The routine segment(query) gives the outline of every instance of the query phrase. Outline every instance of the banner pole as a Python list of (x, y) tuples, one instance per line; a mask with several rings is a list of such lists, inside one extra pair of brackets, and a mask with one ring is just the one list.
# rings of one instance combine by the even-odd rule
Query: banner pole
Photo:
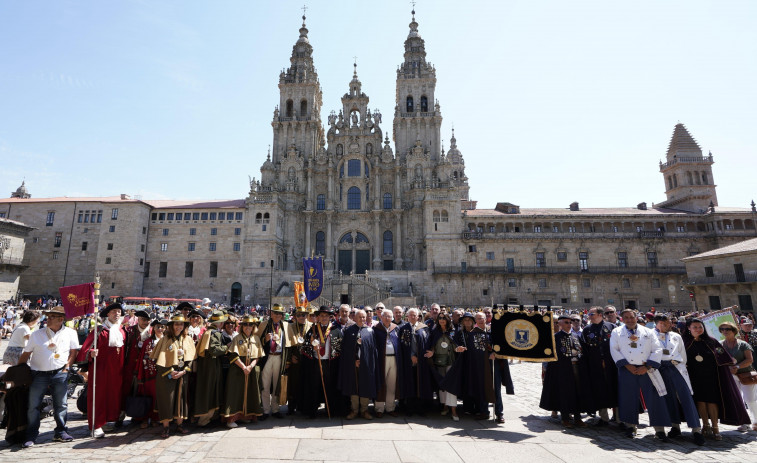
[[(95, 438), (95, 433), (94, 422), (96, 415), (96, 382), (97, 360), (97, 356), (95, 356), (93, 360), (93, 371), (91, 372), (92, 384), (92, 414), (91, 412), (92, 420), (91, 438)], [(98, 314), (100, 290), (100, 279), (99, 274), (96, 274), (95, 279), (95, 305), (94, 316), (95, 324), (93, 336), (93, 344), (97, 350), (98, 338)]]

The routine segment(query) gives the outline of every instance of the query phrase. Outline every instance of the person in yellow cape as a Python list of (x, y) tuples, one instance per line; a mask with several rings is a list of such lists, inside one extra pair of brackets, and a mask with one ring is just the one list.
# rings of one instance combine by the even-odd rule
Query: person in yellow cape
[(304, 386), (301, 380), (301, 357), (300, 350), (303, 343), (305, 334), (310, 330), (312, 323), (307, 319), (310, 311), (306, 306), (296, 307), (295, 315), (290, 322), (287, 333), (288, 338), (285, 362), (286, 362), (285, 371), (288, 378), (287, 389), (287, 397), (288, 405), (287, 414), (291, 415), (302, 406), (302, 389)]
[(184, 420), (188, 418), (187, 382), (184, 377), (191, 369), (191, 364), (195, 357), (195, 344), (191, 337), (187, 336), (186, 331), (187, 322), (182, 313), (173, 316), (170, 320), (165, 334), (156, 345), (150, 357), (156, 362), (157, 373), (156, 380), (156, 400), (155, 409), (163, 426), (161, 437), (167, 438), (169, 434), (169, 425), (172, 420), (176, 421), (176, 431), (182, 435), (188, 432), (182, 425)]
[(257, 422), (257, 417), (263, 413), (259, 383), (261, 370), (257, 360), (265, 356), (260, 338), (254, 334), (256, 328), (260, 323), (259, 318), (247, 314), (240, 322), (241, 332), (234, 337), (228, 348), (230, 367), (226, 382), (226, 401), (222, 414), (227, 421), (227, 427), (234, 428), (238, 426), (236, 421), (249, 422)]

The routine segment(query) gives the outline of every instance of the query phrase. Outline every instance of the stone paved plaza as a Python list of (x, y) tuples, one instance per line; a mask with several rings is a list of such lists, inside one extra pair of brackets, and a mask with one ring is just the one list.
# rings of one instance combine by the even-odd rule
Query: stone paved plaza
[[(263, 461), (433, 462), (559, 461), (605, 462), (624, 461), (676, 461), (680, 463), (698, 461), (748, 462), (757, 460), (757, 432), (740, 433), (730, 426), (721, 427), (722, 442), (709, 441), (699, 449), (687, 439), (676, 439), (671, 445), (655, 442), (652, 428), (640, 427), (639, 437), (631, 441), (623, 437), (616, 427), (564, 431), (561, 426), (548, 418), (549, 414), (538, 408), (538, 396), (540, 392), (540, 364), (516, 363), (512, 367), (517, 396), (505, 396), (505, 425), (496, 425), (493, 421), (479, 422), (466, 415), (456, 424), (448, 417), (438, 416), (347, 421), (342, 419), (309, 419), (299, 416), (279, 420), (271, 418), (265, 422), (230, 430), (224, 427), (193, 429), (189, 435), (160, 439), (157, 427), (144, 430), (128, 426), (99, 440), (87, 438), (86, 424), (72, 400), (69, 405), (69, 424), (75, 440), (70, 443), (51, 443), (53, 421), (50, 417), (43, 421), (37, 445), (30, 450), (0, 444), (0, 462), (35, 462), (113, 461), (163, 463), (204, 461), (213, 462), (244, 460)], [(684, 436), (689, 434), (684, 425)]]

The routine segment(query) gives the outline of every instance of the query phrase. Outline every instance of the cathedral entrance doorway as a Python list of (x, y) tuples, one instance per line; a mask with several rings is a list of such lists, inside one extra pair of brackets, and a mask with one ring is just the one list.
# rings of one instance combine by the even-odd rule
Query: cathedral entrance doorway
[(365, 234), (358, 232), (348, 232), (341, 237), (337, 246), (338, 250), (337, 257), (337, 268), (342, 274), (347, 275), (354, 271), (355, 274), (363, 274), (370, 269), (371, 257), (371, 251), (370, 242)]
[(238, 282), (236, 282), (232, 284), (231, 289), (231, 293), (230, 302), (233, 306), (233, 304), (241, 303), (242, 291), (242, 285)]

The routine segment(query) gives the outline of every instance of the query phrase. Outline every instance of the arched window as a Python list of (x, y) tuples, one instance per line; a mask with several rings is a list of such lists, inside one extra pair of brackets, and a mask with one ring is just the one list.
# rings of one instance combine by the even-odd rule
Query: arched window
[(367, 156), (368, 155), (373, 154), (373, 147), (371, 143), (367, 143), (366, 146), (365, 151)]
[(668, 176), (667, 181), (668, 179), (668, 188), (669, 190), (673, 188), (672, 176)]
[(393, 205), (392, 204), (392, 195), (389, 193), (385, 193), (383, 196), (383, 208), (386, 209), (392, 209)]
[(261, 224), (262, 222), (262, 215), (261, 213), (257, 213), (255, 217), (255, 223), (257, 224)]
[(347, 234), (343, 235), (339, 242), (342, 243), (353, 243), (352, 233), (345, 233)]
[(308, 104), (307, 100), (302, 100), (300, 106), (300, 116), (304, 116), (303, 117), (307, 115), (307, 108)]
[(347, 210), (357, 210), (361, 209), (361, 192), (359, 188), (355, 186), (348, 189), (347, 200)]
[(414, 112), (414, 107), (413, 98), (412, 96), (408, 96), (406, 100), (406, 112), (410, 113), (413, 112)]
[(442, 210), (441, 213), (441, 222), (449, 222), (449, 218), (448, 213), (446, 210)]
[(315, 255), (325, 255), (325, 233), (322, 231), (318, 231), (316, 234)]
[(678, 185), (677, 174), (673, 174), (673, 183), (674, 187), (677, 187)]
[(383, 233), (383, 255), (389, 255), (393, 254), (393, 235), (391, 231), (388, 230)]
[(351, 177), (359, 177), (360, 175), (360, 160), (356, 159), (351, 159), (347, 161), (348, 167), (348, 176)]
[(693, 185), (693, 180), (691, 172), (686, 172), (687, 184), (689, 185)]
[(428, 100), (426, 96), (424, 95), (425, 96), (421, 96), (421, 112), (428, 112)]
[(708, 183), (708, 177), (706, 172), (702, 172), (702, 181), (704, 185), (707, 185)]
[(325, 210), (325, 194), (319, 194), (317, 197), (317, 210)]
[(336, 154), (339, 156), (343, 155), (343, 146), (342, 144), (338, 144), (336, 148)]
[(268, 223), (270, 222), (270, 214), (266, 212), (263, 217), (263, 223), (267, 224)]
[(356, 235), (356, 241), (355, 239), (356, 244), (359, 243), (369, 243), (369, 241), (367, 237), (363, 234), (358, 232)]
[(293, 101), (291, 100), (287, 100), (286, 105), (286, 117), (293, 117)]
[(439, 222), (441, 221), (440, 216), (441, 218), (440, 213), (438, 210), (434, 210), (433, 213), (433, 222)]
[(458, 171), (454, 171), (453, 174), (453, 178), (456, 179), (458, 178)]

